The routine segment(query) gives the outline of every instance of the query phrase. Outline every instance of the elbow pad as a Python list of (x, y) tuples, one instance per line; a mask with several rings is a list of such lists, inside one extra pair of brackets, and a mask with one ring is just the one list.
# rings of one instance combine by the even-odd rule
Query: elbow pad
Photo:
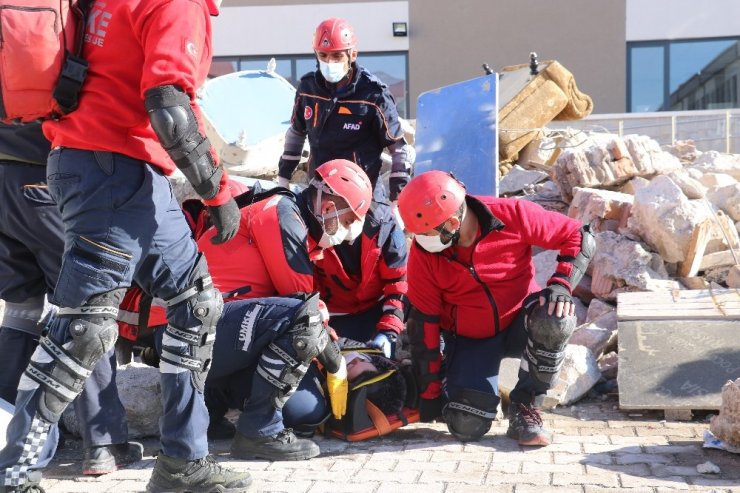
[[(571, 292), (576, 288), (583, 277), (592, 258), (595, 250), (595, 237), (591, 231), (589, 225), (585, 225), (580, 228), (581, 235), (582, 235), (580, 252), (574, 257), (557, 256), (557, 262), (568, 262), (572, 264), (572, 269), (570, 275), (565, 279), (569, 285)], [(556, 273), (551, 280), (557, 282), (556, 279), (562, 275)]]
[(145, 94), (145, 105), (153, 129), (161, 144), (175, 164), (183, 173), (198, 194), (205, 200), (214, 198), (219, 192), (222, 168), (216, 165), (210, 152), (211, 144), (207, 137), (200, 134), (196, 117), (190, 105), (190, 98), (178, 86), (168, 85), (149, 89)]

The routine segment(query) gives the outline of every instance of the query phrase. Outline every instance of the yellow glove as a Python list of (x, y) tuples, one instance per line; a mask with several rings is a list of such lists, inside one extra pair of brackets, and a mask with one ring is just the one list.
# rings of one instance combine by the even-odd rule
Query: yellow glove
[(327, 373), (327, 384), (332, 412), (333, 416), (337, 419), (341, 419), (346, 413), (348, 389), (347, 369), (345, 360), (342, 356), (339, 361), (341, 361), (339, 370), (335, 373)]

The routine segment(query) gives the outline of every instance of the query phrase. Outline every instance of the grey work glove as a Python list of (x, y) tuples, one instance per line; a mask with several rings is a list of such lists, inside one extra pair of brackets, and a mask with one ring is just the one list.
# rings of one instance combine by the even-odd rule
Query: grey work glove
[(239, 228), (240, 220), (241, 216), (239, 208), (234, 199), (230, 198), (226, 203), (218, 206), (208, 206), (209, 213), (213, 224), (216, 227), (217, 233), (211, 240), (212, 243), (218, 245), (226, 242), (234, 238)]

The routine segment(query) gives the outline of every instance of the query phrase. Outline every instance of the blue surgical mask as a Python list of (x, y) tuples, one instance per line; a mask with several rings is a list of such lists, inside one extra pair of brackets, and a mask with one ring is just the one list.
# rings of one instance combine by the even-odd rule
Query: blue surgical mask
[(337, 83), (343, 79), (348, 73), (348, 69), (344, 62), (326, 62), (319, 60), (319, 65), (320, 71), (326, 80), (331, 83)]

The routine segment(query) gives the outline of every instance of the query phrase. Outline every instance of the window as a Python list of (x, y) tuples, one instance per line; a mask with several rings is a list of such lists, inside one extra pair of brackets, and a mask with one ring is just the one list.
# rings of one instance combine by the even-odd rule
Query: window
[(737, 75), (740, 71), (740, 38), (723, 38), (719, 39), (646, 42), (628, 43), (628, 110), (634, 112), (673, 110), (716, 109), (740, 107), (738, 100), (736, 86)]
[[(401, 117), (408, 115), (408, 57), (406, 53), (366, 53), (360, 52), (357, 63), (365, 68), (379, 78), (387, 85), (396, 102), (396, 106)], [(241, 70), (264, 70), (271, 57), (217, 57), (213, 59), (209, 76), (214, 77)], [(276, 72), (296, 86), (300, 77), (309, 72), (316, 70), (316, 58), (312, 55), (284, 57), (276, 57)]]

